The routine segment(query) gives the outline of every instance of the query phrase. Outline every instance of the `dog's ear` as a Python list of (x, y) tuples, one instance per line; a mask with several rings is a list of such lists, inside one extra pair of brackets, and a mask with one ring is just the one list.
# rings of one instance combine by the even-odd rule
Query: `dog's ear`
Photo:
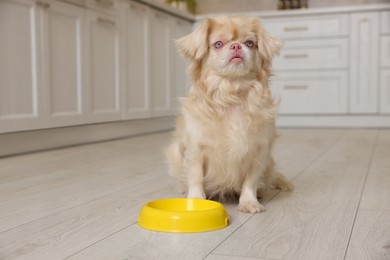
[(199, 60), (207, 53), (208, 49), (208, 38), (211, 25), (211, 19), (205, 19), (192, 33), (184, 37), (179, 39), (175, 42), (180, 54), (185, 58), (191, 61)]
[(262, 25), (261, 26), (260, 20), (257, 19), (257, 31), (258, 49), (261, 57), (266, 60), (266, 61), (271, 62), (274, 56), (278, 55), (281, 47), (282, 47), (282, 42), (275, 36), (266, 31)]

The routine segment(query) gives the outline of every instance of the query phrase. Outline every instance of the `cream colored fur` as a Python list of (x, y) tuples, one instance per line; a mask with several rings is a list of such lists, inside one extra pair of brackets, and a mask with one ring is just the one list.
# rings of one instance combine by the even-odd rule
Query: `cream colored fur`
[(171, 174), (179, 178), (188, 197), (204, 198), (209, 197), (224, 197), (236, 194), (240, 196), (238, 210), (252, 213), (261, 212), (265, 208), (257, 201), (257, 196), (262, 189), (272, 186), (285, 190), (293, 190), (293, 184), (277, 171), (271, 152), (273, 143), (276, 137), (275, 126), (275, 116), (277, 105), (273, 100), (268, 85), (268, 80), (271, 75), (271, 60), (278, 53), (280, 46), (279, 40), (265, 31), (257, 18), (239, 17), (220, 17), (204, 20), (194, 32), (177, 41), (177, 46), (182, 56), (190, 61), (190, 72), (193, 84), (187, 98), (182, 98), (182, 113), (178, 118), (173, 140), (166, 152)]

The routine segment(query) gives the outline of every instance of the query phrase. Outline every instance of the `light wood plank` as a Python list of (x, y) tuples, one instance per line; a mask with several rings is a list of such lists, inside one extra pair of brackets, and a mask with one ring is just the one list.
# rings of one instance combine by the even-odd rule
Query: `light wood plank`
[[(241, 225), (249, 219), (253, 215), (241, 213), (236, 211), (236, 203), (226, 204), (229, 215), (231, 224), (227, 229), (214, 232), (195, 234), (172, 234), (153, 232), (141, 229), (136, 225), (127, 228), (73, 256), (69, 259), (110, 259), (108, 258), (120, 259), (200, 259), (206, 256), (217, 246)], [(290, 131), (286, 131), (286, 138), (280, 140), (281, 144), (276, 149), (281, 151), (295, 149), (299, 152), (307, 152), (311, 155), (297, 163), (294, 164), (296, 174), (301, 172), (317, 157), (333, 143), (339, 136), (342, 131), (329, 131), (327, 135), (323, 136), (327, 131), (300, 131), (292, 130), (291, 133), (295, 138), (288, 138)], [(289, 161), (291, 157), (291, 152), (281, 152), (278, 159)], [(261, 202), (267, 206), (268, 201), (273, 196), (266, 196)], [(308, 144), (304, 140), (311, 140)]]
[(342, 259), (344, 255), (367, 171), (370, 163), (370, 158), (373, 151), (377, 132), (369, 130), (350, 130), (330, 149), (301, 175), (295, 180), (296, 190), (292, 193), (281, 193), (268, 204), (268, 210), (263, 214), (256, 215), (252, 218), (212, 253), (219, 254), (277, 259)]
[[(0, 159), (0, 168), (14, 170), (15, 175), (5, 172), (5, 183), (0, 182), (0, 198), (0, 217), (2, 212), (1, 205), (9, 205), (5, 209), (12, 209), (10, 201), (15, 201), (20, 210), (14, 210), (12, 215), (0, 220), (0, 226), (7, 227), (15, 218), (22, 223), (5, 232), (0, 233), (0, 259), (61, 259), (69, 256), (73, 259), (157, 259), (200, 259), (206, 257), (228, 257), (229, 254), (217, 252), (210, 254), (215, 248), (228, 238), (246, 227), (257, 216), (236, 212), (237, 203), (226, 204), (232, 224), (227, 228), (219, 231), (196, 234), (171, 234), (147, 231), (138, 227), (136, 221), (141, 206), (148, 201), (159, 198), (183, 196), (175, 189), (175, 181), (167, 176), (167, 170), (162, 151), (169, 139), (170, 132), (148, 136), (47, 152)], [(343, 130), (283, 129), (275, 149), (275, 157), (286, 175), (292, 178), (298, 176), (298, 181), (315, 165), (335, 142), (340, 142), (340, 137), (345, 138), (350, 131)], [(268, 203), (277, 192), (273, 192), (261, 200), (268, 210), (264, 214), (275, 214), (274, 219), (278, 222), (281, 214), (276, 208), (281, 208), (287, 213), (284, 200), (295, 194), (283, 193)], [(362, 138), (365, 148), (372, 135), (372, 131), (357, 132), (367, 136)], [(300, 194), (305, 205), (319, 203), (314, 200), (322, 197), (318, 196), (309, 201), (304, 201), (308, 194)], [(347, 157), (346, 164), (361, 159), (356, 156)], [(324, 182), (317, 178), (318, 185), (328, 187), (332, 181)], [(26, 173), (29, 167), (20, 165), (28, 161), (33, 172)], [(327, 156), (329, 160), (343, 165), (340, 160)], [(303, 183), (302, 189), (310, 188), (311, 183)], [(259, 228), (255, 227), (250, 231), (257, 234)], [(300, 204), (296, 201), (292, 208), (299, 208)], [(240, 238), (240, 245), (246, 239)], [(334, 194), (339, 197), (345, 193)], [(0, 179), (4, 175), (0, 170)], [(293, 218), (298, 214), (294, 211)], [(310, 172), (315, 175), (315, 171)]]
[[(161, 144), (169, 136), (165, 133), (160, 135), (139, 138), (137, 141), (131, 140), (127, 143), (123, 141), (118, 141), (91, 146), (89, 152), (81, 154), (79, 150), (85, 151), (83, 147), (72, 148), (59, 151), (53, 151), (52, 159), (46, 164), (44, 158), (49, 152), (30, 155), (40, 163), (33, 162), (36, 175), (25, 174), (24, 171), (28, 171), (28, 166), (19, 166), (26, 161), (30, 161), (29, 156), (20, 157), (20, 164), (14, 162), (17, 157), (11, 159), (15, 165), (14, 178), (8, 179), (8, 172), (4, 173), (6, 181), (0, 183), (0, 232), (13, 228), (39, 218), (82, 204), (128, 187), (132, 183), (152, 178), (159, 174), (165, 174)], [(20, 180), (15, 179), (18, 173), (22, 176)], [(2, 160), (8, 161), (8, 157)], [(57, 166), (56, 162), (60, 162)]]
[(137, 222), (138, 215), (142, 207), (147, 201), (156, 199), (160, 197), (171, 197), (174, 193), (173, 188), (174, 184), (172, 179), (167, 178), (163, 175), (155, 178), (132, 183), (125, 189), (96, 200), (56, 213), (44, 218), (38, 219), (27, 224), (10, 230), (6, 232), (0, 233), (0, 259), (63, 259), (111, 235)]
[(82, 260), (87, 259), (92, 259), (97, 260), (102, 259), (176, 259), (185, 260), (202, 259), (236, 229), (251, 217), (252, 215), (238, 212), (235, 204), (225, 205), (232, 223), (226, 228), (211, 232), (182, 234), (178, 233), (170, 233), (156, 232), (143, 229), (136, 224), (124, 229), (117, 233), (69, 258), (73, 260), (78, 259)]
[(368, 259), (373, 260), (386, 260), (390, 259), (390, 211), (376, 210), (359, 210), (346, 257), (346, 260), (364, 260)]
[(26, 178), (31, 178), (45, 174), (51, 174), (55, 171), (63, 169), (71, 169), (81, 165), (92, 164), (102, 160), (108, 161), (121, 155), (126, 156), (131, 159), (131, 156), (144, 156), (147, 160), (146, 154), (156, 150), (161, 150), (164, 143), (168, 143), (170, 136), (168, 131), (163, 133), (155, 134), (113, 141), (65, 148), (66, 149), (51, 150), (43, 152), (21, 155), (12, 157), (0, 158), (0, 176), (1, 180), (0, 185), (7, 184), (13, 181), (21, 182), (19, 181)]
[(240, 257), (228, 255), (223, 255), (211, 254), (204, 259), (207, 260), (271, 260), (273, 259), (258, 258), (244, 257)]
[[(331, 146), (344, 132), (344, 130), (334, 129), (283, 129), (279, 130), (280, 138), (276, 141), (274, 155), (279, 170), (288, 178), (292, 179), (299, 175), (304, 169), (303, 164), (308, 166), (313, 162)], [(301, 156), (304, 155), (305, 159), (303, 161)]]
[(377, 145), (373, 158), (366, 184), (364, 190), (360, 206), (360, 209), (390, 210), (390, 142), (390, 130), (381, 130), (378, 138)]

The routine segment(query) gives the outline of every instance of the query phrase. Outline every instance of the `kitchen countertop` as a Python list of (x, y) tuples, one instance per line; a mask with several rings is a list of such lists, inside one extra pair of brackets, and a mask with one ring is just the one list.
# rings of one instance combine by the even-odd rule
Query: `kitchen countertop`
[[(313, 8), (303, 9), (281, 10), (260, 11), (252, 12), (228, 13), (228, 15), (237, 15), (254, 16), (258, 16), (266, 18), (279, 17), (297, 16), (301, 16), (315, 14), (328, 14), (345, 13), (349, 13), (363, 11), (379, 11), (390, 10), (390, 3), (385, 3), (383, 4), (371, 4), (361, 5), (347, 6), (329, 7)], [(200, 20), (209, 17), (224, 15), (221, 13), (216, 13), (212, 14), (202, 15), (197, 15), (195, 20)]]
[[(224, 15), (236, 15), (255, 16), (259, 16), (264, 18), (281, 17), (298, 16), (302, 16), (314, 14), (327, 14), (346, 13), (350, 13), (362, 11), (379, 11), (390, 10), (390, 3), (347, 6), (327, 7), (316, 8), (285, 10), (273, 10), (263, 11), (245, 12), (231, 13), (233, 12), (225, 13), (215, 13), (200, 15), (193, 15), (187, 12), (184, 12), (168, 5), (154, 0), (132, 0), (160, 10), (181, 18), (185, 19), (191, 22), (203, 19), (207, 17), (212, 17)], [(59, 0), (61, 1), (85, 7), (85, 0)], [(131, 1), (129, 0), (122, 0), (125, 1)]]
[[(161, 3), (155, 0), (133, 0), (134, 2), (138, 2), (149, 6), (154, 8), (168, 13), (173, 15), (187, 20), (191, 22), (195, 22), (196, 18), (195, 16), (187, 12), (184, 12), (173, 7), (167, 4)], [(87, 6), (85, 0), (60, 0), (58, 1), (64, 2), (83, 7)], [(130, 0), (123, 0), (121, 1), (126, 1), (130, 2)]]
[(185, 12), (182, 11), (170, 6), (171, 5), (161, 3), (156, 1), (157, 0), (133, 0), (136, 2), (142, 3), (161, 10), (174, 15), (185, 19), (193, 22), (194, 21), (196, 20), (196, 16), (193, 15), (189, 13)]

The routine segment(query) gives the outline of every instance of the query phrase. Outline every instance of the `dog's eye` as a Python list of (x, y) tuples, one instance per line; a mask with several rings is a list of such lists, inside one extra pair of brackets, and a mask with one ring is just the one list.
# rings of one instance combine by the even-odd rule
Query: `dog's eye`
[(223, 43), (222, 41), (218, 41), (214, 43), (214, 46), (217, 50), (218, 49), (222, 48), (224, 44)]
[(254, 42), (250, 40), (247, 40), (245, 43), (246, 46), (250, 48), (254, 47)]

